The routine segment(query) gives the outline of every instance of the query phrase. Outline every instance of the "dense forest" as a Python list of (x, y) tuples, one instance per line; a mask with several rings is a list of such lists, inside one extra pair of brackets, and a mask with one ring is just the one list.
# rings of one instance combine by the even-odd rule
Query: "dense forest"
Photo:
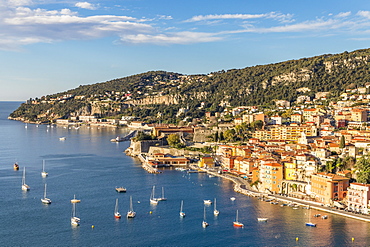
[[(176, 122), (183, 117), (196, 118), (202, 118), (206, 111), (219, 112), (228, 106), (233, 107), (237, 106), (258, 105), (268, 106), (274, 104), (274, 100), (286, 100), (294, 103), (298, 96), (305, 95), (312, 97), (318, 92), (330, 92), (333, 97), (337, 96), (346, 89), (362, 87), (370, 81), (369, 65), (370, 59), (370, 48), (338, 54), (329, 54), (271, 64), (214, 72), (202, 75), (185, 75), (162, 71), (153, 71), (90, 85), (83, 85), (71, 90), (52, 95), (44, 96), (40, 99), (31, 99), (22, 105), (9, 116), (19, 120), (41, 121), (48, 121), (58, 118), (67, 118), (84, 114), (97, 114), (101, 117), (110, 117), (126, 115), (135, 116), (148, 121), (154, 121)], [(162, 101), (146, 102), (142, 99), (154, 98), (162, 97)], [(187, 109), (183, 113), (178, 114), (181, 108)], [(95, 110), (98, 104), (100, 111)], [(305, 87), (308, 90), (300, 90)]]

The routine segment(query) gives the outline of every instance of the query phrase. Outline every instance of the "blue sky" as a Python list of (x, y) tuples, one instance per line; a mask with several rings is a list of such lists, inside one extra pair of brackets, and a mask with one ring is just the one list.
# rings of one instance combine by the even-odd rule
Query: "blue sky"
[(96, 83), (153, 70), (162, 70), (187, 74), (205, 74), (217, 71), (279, 62), (324, 54), (333, 54), (370, 47), (370, 0), (358, 0), (291, 1), (283, 0), (260, 1), (252, 0), (170, 0), (92, 0), (86, 1), (58, 0), (0, 0), (0, 101), (17, 100), (22, 101), (75, 88), (81, 85)]

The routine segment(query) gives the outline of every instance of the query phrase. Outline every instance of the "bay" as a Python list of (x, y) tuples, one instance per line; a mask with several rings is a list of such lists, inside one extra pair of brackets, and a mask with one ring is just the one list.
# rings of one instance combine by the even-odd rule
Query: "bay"
[[(0, 246), (147, 246), (369, 246), (369, 223), (329, 214), (328, 220), (316, 219), (317, 227), (313, 228), (305, 226), (308, 216), (321, 212), (274, 205), (235, 193), (231, 182), (217, 177), (210, 177), (206, 174), (190, 174), (174, 170), (163, 170), (163, 174), (148, 174), (137, 159), (125, 155), (123, 151), (128, 147), (129, 142), (111, 143), (109, 140), (130, 131), (124, 128), (120, 129), (83, 126), (77, 129), (72, 127), (26, 124), (6, 119), (8, 115), (19, 106), (20, 102), (0, 102), (0, 236)], [(133, 219), (122, 218), (118, 220), (113, 215), (116, 197), (119, 199), (119, 211), (124, 215), (129, 210), (129, 196), (133, 197), (133, 206), (138, 215)], [(221, 211), (218, 217), (213, 217), (213, 204), (206, 207), (208, 227), (202, 229), (204, 199), (212, 200), (217, 197), (217, 208)], [(77, 216), (81, 218), (81, 225), (73, 228), (70, 223), (72, 206), (70, 202), (74, 195), (82, 201), (77, 206)], [(167, 199), (154, 206), (149, 203), (152, 186), (156, 186), (156, 196), (160, 196), (162, 186)], [(22, 168), (26, 166), (26, 181), (31, 188), (29, 192), (21, 191)], [(47, 185), (47, 197), (53, 201), (49, 206), (41, 203), (45, 182)], [(235, 218), (236, 210), (239, 210), (239, 221), (244, 222), (244, 228), (234, 228), (232, 224)], [(179, 218), (180, 200), (184, 201), (185, 218)], [(41, 177), (42, 164), (45, 159), (45, 169), (50, 175), (45, 178)], [(127, 193), (116, 193), (115, 186), (127, 187)], [(269, 217), (268, 222), (258, 222), (256, 217)], [(14, 172), (13, 167), (14, 162), (18, 162), (20, 170)], [(66, 137), (65, 141), (60, 141), (59, 137)], [(236, 201), (231, 201), (229, 197), (235, 197)]]

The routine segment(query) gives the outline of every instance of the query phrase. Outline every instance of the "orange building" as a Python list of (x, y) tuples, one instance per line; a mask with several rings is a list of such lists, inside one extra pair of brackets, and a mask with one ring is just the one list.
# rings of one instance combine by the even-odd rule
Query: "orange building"
[(261, 183), (261, 187), (260, 191), (274, 193), (280, 193), (281, 189), (281, 183), (283, 179), (283, 165), (282, 165), (278, 163), (265, 163), (265, 164), (259, 166), (259, 180)]
[(322, 173), (313, 174), (311, 177), (311, 190), (312, 196), (314, 196), (316, 200), (326, 205), (328, 204), (330, 205), (334, 201), (340, 201), (344, 199), (347, 195), (347, 189), (349, 186), (349, 178), (341, 176), (335, 174), (322, 172)]

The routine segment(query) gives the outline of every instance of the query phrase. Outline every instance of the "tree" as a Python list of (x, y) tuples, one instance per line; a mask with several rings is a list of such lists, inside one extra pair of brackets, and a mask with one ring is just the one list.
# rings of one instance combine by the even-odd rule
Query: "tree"
[(366, 155), (365, 157), (365, 155), (363, 156), (357, 160), (355, 167), (356, 177), (358, 183), (363, 183), (365, 184), (370, 183), (370, 156)]
[(177, 134), (170, 134), (167, 138), (167, 140), (168, 144), (172, 147), (179, 147), (177, 146), (181, 143), (180, 138)]
[(340, 148), (342, 149), (345, 148), (345, 138), (342, 134), (340, 141), (339, 149)]

